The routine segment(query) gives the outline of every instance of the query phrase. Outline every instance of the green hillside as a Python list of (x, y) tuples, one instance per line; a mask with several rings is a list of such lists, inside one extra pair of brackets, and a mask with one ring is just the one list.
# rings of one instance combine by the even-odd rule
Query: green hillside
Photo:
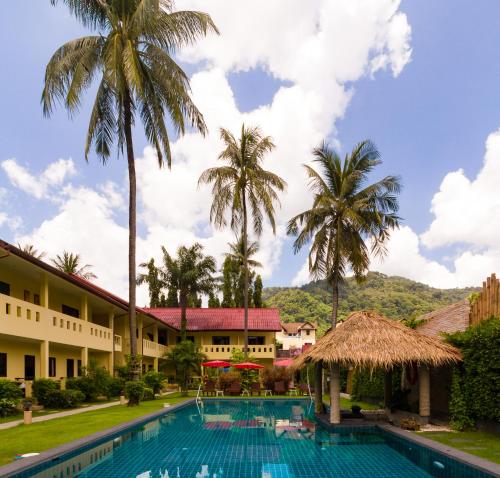
[[(375, 310), (390, 318), (397, 319), (407, 318), (429, 312), (467, 297), (473, 292), (480, 289), (471, 288), (457, 289), (437, 289), (405, 278), (394, 276), (387, 276), (380, 273), (370, 272), (363, 284), (356, 284), (353, 278), (348, 278), (345, 284), (341, 286), (340, 295), (340, 318), (345, 318), (351, 311), (366, 309)], [(298, 288), (289, 287), (285, 288), (277, 287), (265, 288), (263, 294), (264, 301), (268, 307), (279, 307), (282, 320), (287, 321), (303, 321), (307, 320), (317, 322), (321, 331), (328, 327), (331, 313), (331, 291), (325, 281), (315, 281)]]

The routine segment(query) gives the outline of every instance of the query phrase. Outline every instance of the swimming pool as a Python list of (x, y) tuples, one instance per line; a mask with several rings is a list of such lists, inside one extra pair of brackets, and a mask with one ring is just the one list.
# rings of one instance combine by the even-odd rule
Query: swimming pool
[(385, 431), (377, 427), (341, 428), (332, 433), (316, 424), (309, 400), (206, 400), (201, 408), (192, 403), (139, 426), (109, 437), (13, 476), (17, 478), (66, 478), (70, 477), (89, 478), (315, 478), (325, 477), (352, 478), (422, 478), (427, 477), (458, 478), (484, 478), (492, 476)]

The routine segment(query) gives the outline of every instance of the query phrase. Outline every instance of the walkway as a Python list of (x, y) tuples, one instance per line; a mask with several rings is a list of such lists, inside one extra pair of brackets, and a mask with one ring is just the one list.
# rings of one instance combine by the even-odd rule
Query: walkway
[[(111, 402), (100, 404), (92, 405), (85, 407), (70, 410), (59, 412), (52, 413), (45, 415), (33, 417), (32, 422), (35, 423), (42, 422), (58, 418), (79, 414), (84, 412), (97, 410), (107, 408), (118, 405), (120, 405), (120, 401)], [(8, 429), (19, 425), (23, 423), (23, 419), (12, 421), (0, 424), (0, 430), (4, 429)]]

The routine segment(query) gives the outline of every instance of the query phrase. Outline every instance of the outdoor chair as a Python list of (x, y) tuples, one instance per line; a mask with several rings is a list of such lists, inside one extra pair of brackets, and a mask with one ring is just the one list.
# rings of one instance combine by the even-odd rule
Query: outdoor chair
[(252, 382), (250, 386), (250, 395), (254, 395), (255, 392), (255, 394), (260, 396), (261, 394), (261, 387), (259, 382)]
[(226, 390), (229, 395), (240, 395), (242, 390), (241, 385), (239, 382), (234, 382), (232, 383), (231, 383), (227, 390)]
[(274, 392), (279, 395), (281, 394), (285, 394), (286, 393), (285, 382), (283, 381), (279, 381), (274, 383)]
[(211, 381), (207, 381), (204, 385), (203, 389), (203, 393), (207, 396), (211, 395), (215, 395), (216, 393), (215, 383)]

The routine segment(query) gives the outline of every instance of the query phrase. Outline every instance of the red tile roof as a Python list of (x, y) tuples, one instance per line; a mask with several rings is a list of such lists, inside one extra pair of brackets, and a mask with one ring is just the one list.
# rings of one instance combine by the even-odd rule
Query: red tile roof
[(440, 333), (452, 333), (458, 331), (465, 331), (469, 325), (469, 320), (470, 304), (468, 299), (464, 299), (461, 301), (421, 316), (416, 320), (423, 320), (422, 324), (417, 327), (417, 331), (425, 335), (436, 337), (442, 337)]
[(281, 325), (284, 331), (290, 334), (297, 334), (300, 330), (305, 329), (315, 330), (316, 326), (315, 325), (311, 323), (306, 321), (307, 322), (282, 322)]
[[(244, 309), (240, 308), (187, 308), (187, 331), (210, 331), (215, 330), (238, 331), (244, 330)], [(250, 308), (248, 317), (249, 331), (281, 331), (279, 310), (274, 308)], [(166, 324), (180, 330), (181, 308), (146, 308), (145, 311), (154, 316)]]

